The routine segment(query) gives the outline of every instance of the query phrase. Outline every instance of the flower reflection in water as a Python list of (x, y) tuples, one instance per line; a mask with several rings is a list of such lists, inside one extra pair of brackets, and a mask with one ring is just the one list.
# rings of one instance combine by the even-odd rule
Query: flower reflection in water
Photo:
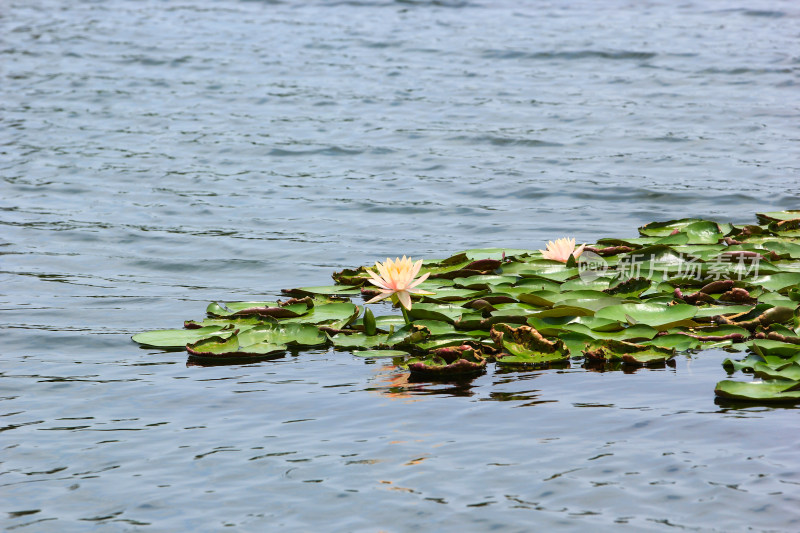
[(418, 401), (422, 398), (411, 399), (413, 395), (408, 392), (414, 385), (409, 384), (410, 373), (393, 364), (384, 364), (379, 368), (375, 380), (378, 385), (367, 389), (371, 392), (379, 394), (393, 399), (414, 401)]
[(441, 381), (431, 381), (426, 378), (415, 377), (406, 370), (396, 364), (388, 363), (377, 368), (376, 374), (370, 381), (374, 384), (367, 388), (368, 392), (375, 393), (392, 399), (405, 400), (409, 402), (414, 402), (422, 400), (424, 396), (434, 395), (443, 396), (474, 396), (473, 383), (475, 376)]

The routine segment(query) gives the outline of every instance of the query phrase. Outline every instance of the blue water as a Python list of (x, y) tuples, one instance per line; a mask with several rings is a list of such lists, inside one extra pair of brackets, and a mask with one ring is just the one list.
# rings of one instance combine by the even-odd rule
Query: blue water
[(4, 324), (0, 381), (0, 524), (18, 531), (263, 531), (562, 530), (633, 531), (796, 531), (800, 529), (797, 409), (717, 404), (712, 389), (725, 374), (720, 350), (679, 357), (674, 368), (596, 374), (580, 368), (514, 373), (491, 372), (466, 384), (409, 383), (399, 370), (328, 349), (289, 353), (282, 359), (249, 365), (203, 368), (186, 366), (185, 354), (140, 350), (129, 335), (201, 318), (207, 301), (276, 298), (282, 288), (328, 284), (333, 271), (393, 256), (442, 257), (473, 246), (539, 247), (548, 239), (569, 235), (584, 243), (608, 236), (632, 236), (644, 222), (694, 216), (745, 223), (758, 211), (799, 208), (800, 8), (794, 1), (635, 2), (457, 1), (104, 1), (6, 0), (0, 6), (0, 310)]

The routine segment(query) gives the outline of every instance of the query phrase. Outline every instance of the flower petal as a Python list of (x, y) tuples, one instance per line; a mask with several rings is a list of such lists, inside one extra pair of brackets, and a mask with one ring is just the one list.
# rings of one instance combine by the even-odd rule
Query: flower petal
[(391, 289), (385, 285), (382, 281), (374, 279), (373, 279), (366, 280), (381, 289), (391, 291)]
[(411, 270), (411, 273), (410, 278), (413, 278), (412, 279), (417, 276), (422, 265), (423, 261), (421, 259), (414, 263), (414, 264)]
[(410, 295), (408, 291), (399, 291), (395, 293), (400, 301), (400, 302), (407, 310), (411, 310), (411, 299)]
[(428, 272), (423, 275), (408, 286), (409, 289), (416, 287), (418, 285), (423, 282), (429, 277), (430, 273), (431, 272)]
[(365, 303), (369, 304), (374, 303), (386, 298), (392, 295), (394, 293), (390, 291), (386, 291), (388, 292), (381, 292), (381, 293)]
[(392, 290), (384, 279), (378, 276), (374, 272), (367, 270), (368, 274), (372, 277), (368, 281), (377, 286), (387, 290)]

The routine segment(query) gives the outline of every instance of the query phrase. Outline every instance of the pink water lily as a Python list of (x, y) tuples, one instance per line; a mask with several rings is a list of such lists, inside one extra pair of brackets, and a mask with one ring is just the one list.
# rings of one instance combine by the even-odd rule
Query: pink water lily
[(565, 263), (568, 261), (571, 254), (576, 260), (584, 250), (585, 244), (580, 245), (576, 250), (575, 243), (575, 239), (561, 238), (554, 241), (556, 242), (550, 241), (547, 244), (547, 250), (539, 250), (544, 258)]
[(434, 294), (415, 287), (427, 279), (430, 273), (425, 274), (414, 280), (415, 276), (419, 273), (422, 264), (422, 260), (412, 263), (411, 259), (403, 255), (403, 259), (397, 258), (393, 261), (388, 257), (384, 263), (376, 262), (375, 267), (379, 274), (369, 269), (365, 270), (370, 276), (370, 283), (378, 287), (381, 293), (365, 303), (373, 303), (388, 297), (396, 297), (406, 310), (411, 310), (411, 294)]

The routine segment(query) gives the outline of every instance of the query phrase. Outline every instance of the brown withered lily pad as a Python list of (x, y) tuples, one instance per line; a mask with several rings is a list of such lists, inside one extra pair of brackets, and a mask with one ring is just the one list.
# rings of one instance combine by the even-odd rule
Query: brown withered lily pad
[(614, 340), (607, 340), (599, 342), (601, 343), (592, 349), (584, 350), (583, 353), (587, 361), (620, 362), (627, 364), (643, 366), (653, 364), (662, 364), (675, 357), (675, 349), (648, 345), (638, 344)]
[(480, 350), (465, 344), (460, 346), (432, 349), (422, 358), (411, 358), (407, 363), (408, 368), (412, 375), (424, 376), (428, 378), (443, 378), (479, 374), (485, 371), (487, 362)]
[(791, 320), (794, 316), (795, 310), (785, 307), (772, 307), (751, 318), (751, 317), (758, 308), (752, 312), (739, 316), (729, 317), (721, 316), (715, 317), (716, 322), (720, 324), (739, 326), (753, 332), (758, 326), (765, 327), (775, 323), (782, 323)]
[(540, 334), (535, 328), (528, 326), (513, 327), (504, 323), (493, 325), (490, 336), (500, 352), (495, 358), (497, 365), (546, 366), (552, 363), (569, 360), (570, 351), (561, 339), (549, 340)]

